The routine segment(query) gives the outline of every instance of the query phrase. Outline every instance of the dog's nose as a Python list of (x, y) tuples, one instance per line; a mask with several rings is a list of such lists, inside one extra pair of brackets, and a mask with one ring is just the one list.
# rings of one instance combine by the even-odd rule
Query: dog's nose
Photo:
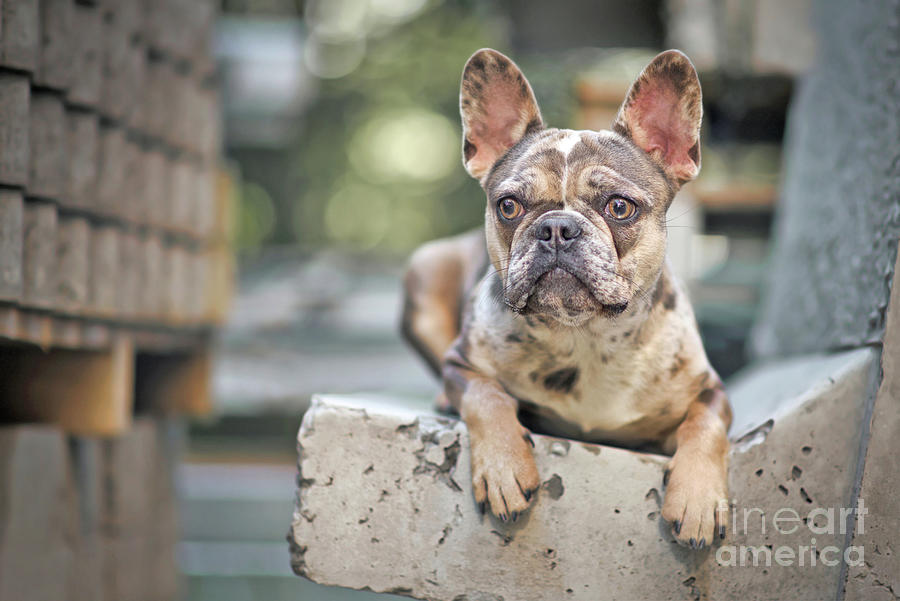
[(582, 234), (582, 229), (575, 219), (567, 216), (547, 217), (539, 226), (536, 235), (541, 245), (548, 249), (554, 249), (563, 250), (569, 247)]

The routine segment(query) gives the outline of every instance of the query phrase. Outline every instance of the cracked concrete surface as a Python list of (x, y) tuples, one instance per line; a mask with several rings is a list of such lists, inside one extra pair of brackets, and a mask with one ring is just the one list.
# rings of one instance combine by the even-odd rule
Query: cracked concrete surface
[[(319, 583), (446, 601), (485, 599), (702, 599), (769, 598), (816, 599), (835, 597), (842, 569), (820, 561), (814, 566), (763, 565), (765, 554), (781, 547), (801, 548), (815, 538), (813, 555), (832, 545), (844, 550), (846, 533), (814, 534), (803, 521), (814, 508), (852, 507), (859, 438), (878, 353), (866, 348), (835, 355), (810, 357), (792, 373), (817, 374), (804, 393), (783, 400), (765, 421), (746, 416), (760, 403), (758, 379), (771, 376), (764, 368), (732, 390), (739, 419), (752, 425), (736, 433), (730, 477), (737, 518), (720, 546), (694, 553), (675, 544), (659, 514), (666, 457), (536, 435), (535, 455), (543, 484), (531, 510), (515, 523), (505, 524), (478, 513), (471, 494), (468, 440), (465, 425), (457, 420), (368, 397), (317, 397), (305, 417), (298, 438), (300, 453), (297, 505), (289, 538), (294, 571)], [(722, 566), (716, 557), (723, 545), (753, 547), (760, 565)], [(773, 528), (773, 517), (796, 511), (800, 526), (788, 535)], [(751, 511), (745, 528), (744, 509)]]
[[(863, 566), (847, 566), (845, 600), (893, 601), (900, 598), (900, 556), (897, 537), (900, 530), (900, 472), (897, 468), (897, 442), (900, 438), (900, 318), (900, 288), (895, 280), (889, 305), (893, 308), (888, 314), (882, 361), (883, 377), (875, 401), (870, 422), (870, 432), (860, 484), (859, 498), (865, 499), (869, 511), (868, 518), (861, 528), (858, 520), (855, 525), (853, 544), (867, 549)], [(900, 273), (900, 255), (894, 273)]]

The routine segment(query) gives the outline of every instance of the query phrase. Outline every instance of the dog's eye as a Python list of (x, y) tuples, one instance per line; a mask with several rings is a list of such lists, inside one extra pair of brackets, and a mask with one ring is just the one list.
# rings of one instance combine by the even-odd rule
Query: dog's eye
[(611, 217), (618, 220), (624, 220), (630, 218), (635, 214), (636, 208), (634, 203), (626, 199), (619, 197), (615, 197), (608, 201), (605, 208), (606, 213)]
[(498, 203), (498, 210), (500, 214), (504, 219), (509, 220), (515, 219), (519, 217), (524, 213), (524, 209), (521, 203), (514, 198), (510, 197), (503, 197)]

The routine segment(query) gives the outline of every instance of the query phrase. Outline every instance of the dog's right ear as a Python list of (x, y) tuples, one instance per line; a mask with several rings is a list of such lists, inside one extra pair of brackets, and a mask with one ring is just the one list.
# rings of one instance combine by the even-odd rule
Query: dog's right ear
[(465, 65), (462, 76), (460, 95), (460, 108), (463, 130), (463, 162), (468, 172), (482, 183), (496, 161), (527, 134), (543, 128), (543, 121), (531, 87), (519, 68), (506, 55), (491, 49), (481, 49), (472, 55)]

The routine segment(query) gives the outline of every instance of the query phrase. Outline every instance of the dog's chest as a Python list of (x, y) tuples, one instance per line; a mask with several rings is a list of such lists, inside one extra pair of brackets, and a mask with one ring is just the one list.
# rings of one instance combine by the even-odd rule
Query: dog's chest
[(644, 386), (647, 378), (647, 362), (640, 344), (634, 342), (637, 327), (617, 327), (615, 331), (595, 332), (590, 330), (560, 331), (518, 327), (511, 331), (502, 327), (492, 334), (496, 338), (490, 346), (497, 377), (511, 394), (528, 405), (536, 406), (548, 416), (556, 417), (584, 432), (615, 432), (638, 421), (646, 415), (646, 408), (640, 401), (638, 393)]

